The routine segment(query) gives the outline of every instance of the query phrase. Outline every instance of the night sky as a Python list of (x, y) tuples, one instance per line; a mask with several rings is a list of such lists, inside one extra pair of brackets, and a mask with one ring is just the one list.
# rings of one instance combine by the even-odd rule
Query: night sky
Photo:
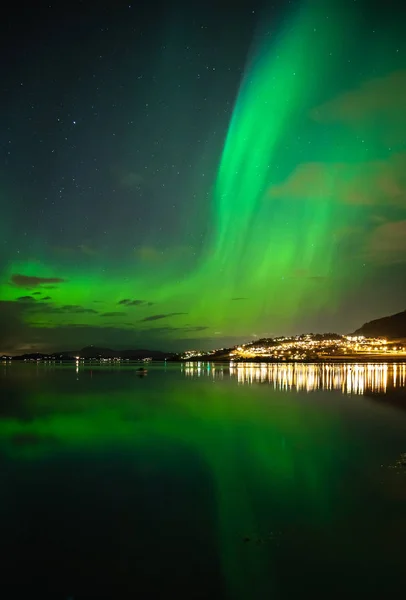
[(55, 2), (12, 5), (0, 24), (2, 52), (0, 129), (2, 158), (0, 173), (0, 353), (77, 349), (89, 344), (120, 348), (144, 347), (169, 350), (222, 347), (258, 337), (314, 331), (350, 332), (368, 320), (406, 309), (406, 43), (402, 3), (360, 0), (246, 1), (166, 2)]

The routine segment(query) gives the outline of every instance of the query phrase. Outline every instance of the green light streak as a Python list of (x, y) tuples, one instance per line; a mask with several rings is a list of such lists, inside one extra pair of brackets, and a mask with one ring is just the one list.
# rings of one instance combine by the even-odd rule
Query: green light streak
[[(264, 296), (264, 286), (267, 290), (265, 303), (271, 310), (283, 315), (291, 315), (298, 308), (309, 287), (308, 278), (287, 282), (298, 271), (304, 271), (310, 275), (328, 276), (333, 255), (333, 242), (331, 235), (333, 212), (329, 198), (293, 201), (289, 198), (273, 200), (268, 190), (278, 177), (280, 147), (289, 132), (312, 101), (327, 68), (324, 48), (329, 47), (333, 52), (340, 41), (337, 32), (340, 26), (340, 15), (338, 9), (333, 23), (326, 20), (319, 3), (310, 2), (303, 5), (302, 9), (287, 25), (279, 43), (263, 42), (253, 65), (246, 75), (233, 115), (219, 169), (215, 192), (216, 206), (216, 238), (214, 242), (213, 259), (221, 272), (222, 280), (228, 291), (249, 290), (250, 294)], [(329, 294), (325, 292), (319, 295), (318, 304), (325, 304)], [(282, 303), (280, 297), (282, 289), (286, 296)]]

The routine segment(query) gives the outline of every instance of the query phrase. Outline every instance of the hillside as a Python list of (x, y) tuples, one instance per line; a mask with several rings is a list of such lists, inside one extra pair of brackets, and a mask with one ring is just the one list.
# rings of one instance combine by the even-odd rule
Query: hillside
[(360, 335), (374, 337), (384, 337), (391, 339), (406, 338), (406, 311), (405, 311), (368, 322), (354, 332), (355, 335)]

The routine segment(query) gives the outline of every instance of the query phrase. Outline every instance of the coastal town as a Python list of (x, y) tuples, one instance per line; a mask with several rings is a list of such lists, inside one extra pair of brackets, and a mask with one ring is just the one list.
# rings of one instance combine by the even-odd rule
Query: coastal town
[(315, 334), (311, 333), (289, 337), (284, 337), (267, 338), (240, 345), (230, 349), (219, 349), (208, 352), (196, 350), (189, 350), (180, 356), (185, 360), (193, 360), (205, 358), (209, 360), (229, 360), (233, 362), (246, 361), (285, 361), (334, 360), (369, 359), (373, 358), (382, 359), (406, 358), (406, 345), (403, 339), (394, 340), (378, 337), (367, 337), (359, 335)]

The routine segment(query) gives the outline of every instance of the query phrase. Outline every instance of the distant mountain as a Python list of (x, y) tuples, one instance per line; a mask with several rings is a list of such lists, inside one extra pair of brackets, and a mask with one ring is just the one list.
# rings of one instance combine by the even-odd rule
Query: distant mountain
[(107, 348), (100, 347), (94, 346), (87, 346), (77, 352), (76, 355), (82, 358), (111, 358), (120, 356), (117, 351)]
[(354, 332), (355, 335), (362, 335), (366, 337), (385, 337), (391, 339), (406, 338), (406, 310), (396, 314), (371, 321), (366, 323)]
[(36, 360), (46, 358), (52, 358), (66, 360), (73, 360), (76, 356), (84, 359), (97, 358), (119, 358), (133, 360), (137, 360), (145, 358), (151, 358), (158, 361), (167, 359), (171, 359), (176, 356), (174, 353), (164, 352), (158, 350), (138, 349), (116, 350), (94, 346), (88, 346), (80, 350), (68, 351), (64, 351), (42, 354), (44, 353), (32, 353), (14, 357), (14, 359), (28, 360), (32, 359)]
[(158, 350), (142, 349), (113, 350), (108, 348), (103, 348), (92, 346), (88, 346), (77, 352), (76, 355), (82, 358), (119, 358), (134, 360), (144, 358), (151, 358), (155, 360), (162, 360), (174, 356), (174, 353), (163, 352)]

